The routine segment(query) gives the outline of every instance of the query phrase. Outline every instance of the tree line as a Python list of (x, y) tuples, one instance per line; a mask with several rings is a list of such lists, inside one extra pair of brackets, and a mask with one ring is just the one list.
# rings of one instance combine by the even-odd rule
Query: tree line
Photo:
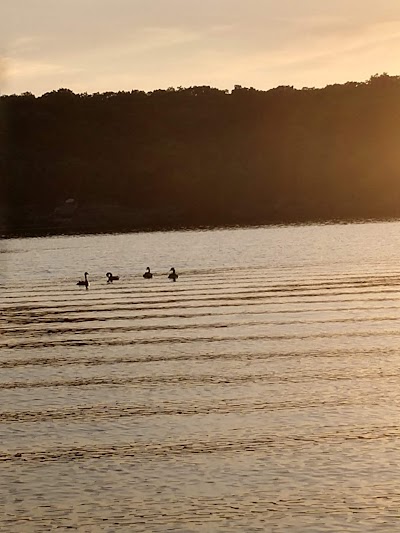
[[(0, 101), (0, 170), (3, 223), (3, 234), (26, 232), (37, 226), (49, 232), (61, 231), (64, 227), (54, 220), (54, 209), (70, 198), (75, 200), (82, 214), (62, 223), (72, 231), (83, 231), (88, 228), (95, 231), (149, 229), (168, 227), (279, 223), (400, 217), (400, 76), (374, 75), (368, 81), (329, 85), (323, 89), (282, 86), (266, 91), (237, 86), (231, 91), (202, 86), (162, 90), (76, 94), (65, 88), (36, 97), (30, 93), (1, 96)], [(113, 205), (117, 210), (107, 218), (95, 206)]]

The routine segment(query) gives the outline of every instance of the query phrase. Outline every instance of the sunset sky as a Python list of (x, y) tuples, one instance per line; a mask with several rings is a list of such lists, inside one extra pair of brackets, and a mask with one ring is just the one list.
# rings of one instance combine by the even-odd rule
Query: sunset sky
[(230, 89), (236, 84), (265, 90), (280, 85), (316, 87), (353, 80), (363, 81), (376, 73), (400, 74), (400, 0), (394, 0), (117, 0), (0, 0), (0, 89), (3, 94), (30, 92), (38, 94), (64, 87), (79, 92), (96, 92), (141, 89), (148, 91), (159, 88), (200, 85)]

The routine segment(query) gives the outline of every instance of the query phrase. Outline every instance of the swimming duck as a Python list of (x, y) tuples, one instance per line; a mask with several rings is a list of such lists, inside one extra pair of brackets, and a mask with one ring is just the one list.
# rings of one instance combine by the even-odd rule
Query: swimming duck
[(88, 274), (86, 271), (84, 274), (85, 279), (83, 280), (78, 281), (77, 284), (79, 286), (85, 286), (87, 290), (89, 286), (89, 282), (87, 278)]
[(175, 271), (175, 269), (173, 266), (170, 270), (170, 274), (169, 272), (168, 278), (174, 281), (175, 282), (178, 277), (178, 275)]
[(113, 276), (111, 272), (107, 272), (106, 275), (107, 279), (108, 277), (107, 283), (113, 283), (111, 282), (115, 281), (119, 280), (119, 276)]
[(150, 268), (148, 267), (147, 266), (146, 271), (143, 275), (144, 278), (147, 279), (151, 279), (153, 276), (151, 272), (150, 273)]

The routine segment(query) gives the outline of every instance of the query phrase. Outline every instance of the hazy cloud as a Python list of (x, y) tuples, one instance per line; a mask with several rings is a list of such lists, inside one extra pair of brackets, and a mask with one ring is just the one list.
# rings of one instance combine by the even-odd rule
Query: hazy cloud
[(229, 88), (235, 83), (265, 88), (281, 84), (310, 85), (317, 86), (348, 79), (364, 79), (374, 73), (397, 69), (396, 58), (400, 50), (400, 3), (396, 0), (338, 0), (331, 2), (316, 0), (205, 0), (154, 0), (150, 3), (133, 0), (48, 0), (2, 0), (0, 23), (0, 50), (7, 66), (8, 80), (7, 90), (11, 92), (31, 91), (39, 93), (64, 86), (79, 91), (117, 90), (136, 88), (149, 90), (160, 87), (201, 84), (207, 84)]

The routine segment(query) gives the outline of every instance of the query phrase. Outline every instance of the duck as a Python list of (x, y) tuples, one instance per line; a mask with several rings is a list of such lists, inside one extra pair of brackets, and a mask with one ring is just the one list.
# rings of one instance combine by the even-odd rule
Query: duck
[(147, 279), (151, 279), (153, 276), (154, 275), (150, 272), (150, 268), (148, 267), (147, 266), (146, 271), (143, 275), (144, 278)]
[(106, 275), (107, 279), (108, 277), (107, 283), (113, 283), (111, 282), (115, 281), (119, 280), (119, 276), (114, 276), (111, 272), (107, 272)]
[(81, 280), (77, 282), (77, 286), (85, 286), (87, 290), (89, 286), (89, 280), (88, 282), (87, 276), (89, 275), (88, 272), (85, 272), (84, 275), (85, 280)]
[(175, 271), (175, 269), (173, 266), (170, 270), (170, 274), (169, 272), (168, 278), (174, 281), (175, 282), (178, 277), (178, 275)]

